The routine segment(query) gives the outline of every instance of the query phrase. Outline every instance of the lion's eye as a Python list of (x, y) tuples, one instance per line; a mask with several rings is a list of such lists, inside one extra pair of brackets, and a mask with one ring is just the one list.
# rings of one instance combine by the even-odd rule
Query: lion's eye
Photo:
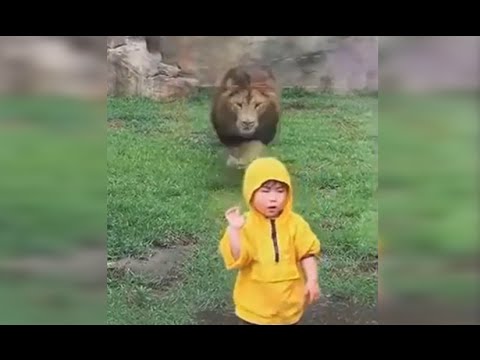
[(234, 104), (238, 107), (242, 107), (242, 103), (238, 102)]
[(259, 108), (262, 104), (263, 103), (259, 103), (255, 104), (255, 109)]

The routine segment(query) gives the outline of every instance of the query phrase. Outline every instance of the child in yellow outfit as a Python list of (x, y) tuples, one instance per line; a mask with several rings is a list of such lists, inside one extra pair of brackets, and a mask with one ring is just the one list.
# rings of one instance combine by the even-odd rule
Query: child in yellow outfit
[(290, 176), (285, 166), (275, 158), (268, 157), (257, 159), (250, 164), (245, 172), (243, 183), (243, 196), (250, 209), (244, 217), (236, 206), (225, 213), (228, 225), (220, 241), (219, 249), (227, 269), (238, 269), (233, 296), (236, 315), (246, 323), (261, 325), (289, 325), (299, 323), (308, 304), (318, 299), (320, 294), (318, 282), (317, 259), (320, 252), (320, 243), (307, 222), (298, 214), (293, 211), (293, 191)]

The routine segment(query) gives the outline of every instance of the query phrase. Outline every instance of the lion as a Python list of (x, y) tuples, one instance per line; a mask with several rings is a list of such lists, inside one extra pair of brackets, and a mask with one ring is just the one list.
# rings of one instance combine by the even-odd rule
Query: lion
[(228, 150), (227, 166), (231, 167), (244, 168), (252, 161), (261, 155), (265, 149), (275, 138), (279, 124), (281, 111), (280, 104), (280, 93), (276, 79), (271, 69), (263, 65), (241, 65), (229, 69), (225, 74), (214, 96), (211, 111), (211, 122), (219, 140)]

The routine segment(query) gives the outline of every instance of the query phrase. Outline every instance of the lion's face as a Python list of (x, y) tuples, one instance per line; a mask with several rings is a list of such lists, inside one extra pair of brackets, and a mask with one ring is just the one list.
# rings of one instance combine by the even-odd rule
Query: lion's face
[(228, 97), (230, 109), (236, 114), (236, 126), (242, 135), (249, 135), (255, 132), (259, 124), (259, 118), (265, 110), (269, 102), (269, 98), (257, 90), (253, 89), (251, 90), (242, 90)]

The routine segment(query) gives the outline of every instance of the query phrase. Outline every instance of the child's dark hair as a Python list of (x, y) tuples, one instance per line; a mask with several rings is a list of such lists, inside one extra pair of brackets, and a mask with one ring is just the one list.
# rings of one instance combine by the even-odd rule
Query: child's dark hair
[(280, 185), (282, 187), (286, 190), (288, 190), (288, 185), (283, 182), (273, 179), (269, 180), (268, 180), (263, 183), (262, 183), (261, 187), (265, 187), (270, 188), (276, 185)]

